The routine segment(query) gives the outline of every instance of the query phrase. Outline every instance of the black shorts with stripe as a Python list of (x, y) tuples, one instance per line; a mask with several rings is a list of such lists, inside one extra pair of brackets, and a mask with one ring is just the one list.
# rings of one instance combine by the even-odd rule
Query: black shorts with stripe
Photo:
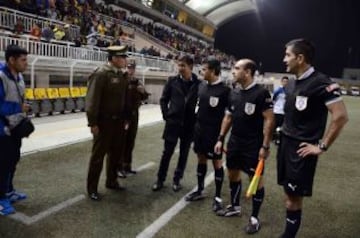
[(308, 156), (304, 158), (300, 157), (297, 153), (299, 146), (302, 141), (297, 140), (289, 137), (285, 135), (281, 135), (281, 143), (278, 149), (277, 158), (277, 164), (278, 184), (283, 186), (285, 193), (289, 195), (302, 196), (312, 196), (313, 182), (317, 163), (318, 159), (318, 156)]
[[(226, 165), (228, 169), (233, 170), (240, 170), (246, 173), (250, 176), (254, 175), (258, 162), (259, 151), (261, 147), (261, 143), (256, 141), (240, 139), (238, 136), (231, 135), (228, 142), (227, 147)], [(263, 175), (264, 169), (262, 173)]]
[(218, 137), (219, 133), (219, 130), (212, 128), (214, 127), (205, 126), (201, 126), (201, 127), (197, 124), (195, 125), (194, 136), (194, 152), (198, 154), (202, 154), (206, 156), (208, 159), (217, 160), (221, 160), (222, 158), (222, 153), (217, 155), (214, 151), (215, 143), (216, 145)]

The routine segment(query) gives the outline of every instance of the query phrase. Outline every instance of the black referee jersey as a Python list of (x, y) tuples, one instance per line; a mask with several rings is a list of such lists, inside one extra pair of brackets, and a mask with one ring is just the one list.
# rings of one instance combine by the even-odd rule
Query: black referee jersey
[(284, 121), (282, 131), (288, 137), (302, 141), (316, 142), (322, 138), (325, 130), (328, 112), (326, 105), (339, 100), (342, 100), (340, 94), (338, 85), (325, 75), (319, 72), (315, 71), (307, 78), (295, 80), (290, 80), (285, 89), (286, 96), (286, 100), (284, 109), (285, 113)]
[(211, 130), (217, 130), (216, 133), (219, 133), (220, 128), (222, 120), (225, 114), (225, 110), (228, 105), (228, 100), (229, 96), (230, 88), (226, 86), (223, 82), (219, 81), (218, 83), (212, 84), (208, 84), (204, 83), (199, 86), (199, 107), (197, 115), (197, 122), (200, 127), (204, 127), (208, 128), (211, 127), (215, 127)]
[(232, 128), (231, 135), (236, 137), (241, 141), (248, 143), (261, 144), (263, 140), (263, 134), (264, 118), (262, 113), (267, 110), (273, 108), (273, 104), (271, 96), (268, 90), (261, 86), (254, 83), (246, 89), (237, 88), (232, 91), (230, 95), (230, 99), (228, 111), (232, 114)]

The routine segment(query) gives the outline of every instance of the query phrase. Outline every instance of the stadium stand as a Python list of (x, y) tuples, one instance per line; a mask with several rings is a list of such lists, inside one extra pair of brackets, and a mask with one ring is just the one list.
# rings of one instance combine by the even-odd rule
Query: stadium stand
[[(232, 59), (211, 47), (209, 43), (187, 35), (179, 29), (175, 30), (168, 26), (132, 12), (114, 4), (106, 6), (99, 1), (84, 1), (64, 0), (60, 1), (14, 0), (6, 1), (0, 0), (1, 5), (0, 10), (0, 59), (4, 57), (3, 52), (8, 44), (17, 44), (27, 49), (29, 53), (29, 68), (25, 75), (25, 80), (28, 86), (26, 99), (33, 104), (33, 114), (37, 116), (58, 113), (81, 111), (84, 109), (84, 97), (86, 93), (86, 78), (92, 70), (107, 60), (106, 46), (128, 44), (130, 51), (129, 56), (137, 65), (137, 76), (145, 82), (146, 77), (148, 87), (157, 92), (161, 91), (163, 81), (156, 82), (156, 78), (163, 80), (176, 71), (176, 65), (173, 60), (179, 55), (187, 53), (193, 55), (196, 63), (200, 63), (204, 57), (216, 57), (222, 60), (224, 68), (231, 67)], [(158, 102), (159, 92), (151, 96), (149, 102)], [(199, 72), (198, 66), (195, 71)]]

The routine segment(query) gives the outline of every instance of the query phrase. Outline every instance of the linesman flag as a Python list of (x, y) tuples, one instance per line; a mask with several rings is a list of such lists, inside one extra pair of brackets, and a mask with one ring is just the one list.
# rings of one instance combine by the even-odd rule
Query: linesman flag
[(255, 173), (251, 181), (246, 193), (246, 197), (249, 198), (256, 193), (258, 186), (262, 171), (263, 171), (264, 165), (264, 158), (260, 158), (257, 166), (256, 169)]

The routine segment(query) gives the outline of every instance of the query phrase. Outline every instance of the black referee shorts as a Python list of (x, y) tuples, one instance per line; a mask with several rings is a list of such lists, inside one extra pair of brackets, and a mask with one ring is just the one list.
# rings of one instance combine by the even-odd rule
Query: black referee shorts
[[(228, 143), (227, 148), (226, 165), (228, 169), (233, 170), (240, 170), (246, 173), (250, 176), (254, 175), (257, 165), (259, 161), (258, 157), (259, 155), (259, 151), (261, 147), (261, 142), (260, 145), (256, 142), (250, 140), (244, 141), (235, 136), (231, 135)], [(263, 175), (264, 169), (262, 173)]]
[(218, 138), (219, 132), (218, 130), (214, 130), (214, 128), (208, 127), (204, 127), (200, 128), (197, 124), (195, 127), (194, 136), (194, 152), (198, 154), (202, 154), (206, 156), (208, 159), (215, 160), (221, 160), (222, 158), (222, 152), (221, 154), (217, 154), (214, 152), (214, 148)]
[(300, 157), (296, 152), (299, 148), (299, 146), (302, 141), (296, 140), (282, 134), (281, 143), (278, 149), (277, 158), (277, 164), (278, 184), (283, 186), (285, 193), (289, 195), (302, 196), (312, 196), (312, 191), (314, 176), (318, 159), (318, 156), (308, 156), (304, 158)]

